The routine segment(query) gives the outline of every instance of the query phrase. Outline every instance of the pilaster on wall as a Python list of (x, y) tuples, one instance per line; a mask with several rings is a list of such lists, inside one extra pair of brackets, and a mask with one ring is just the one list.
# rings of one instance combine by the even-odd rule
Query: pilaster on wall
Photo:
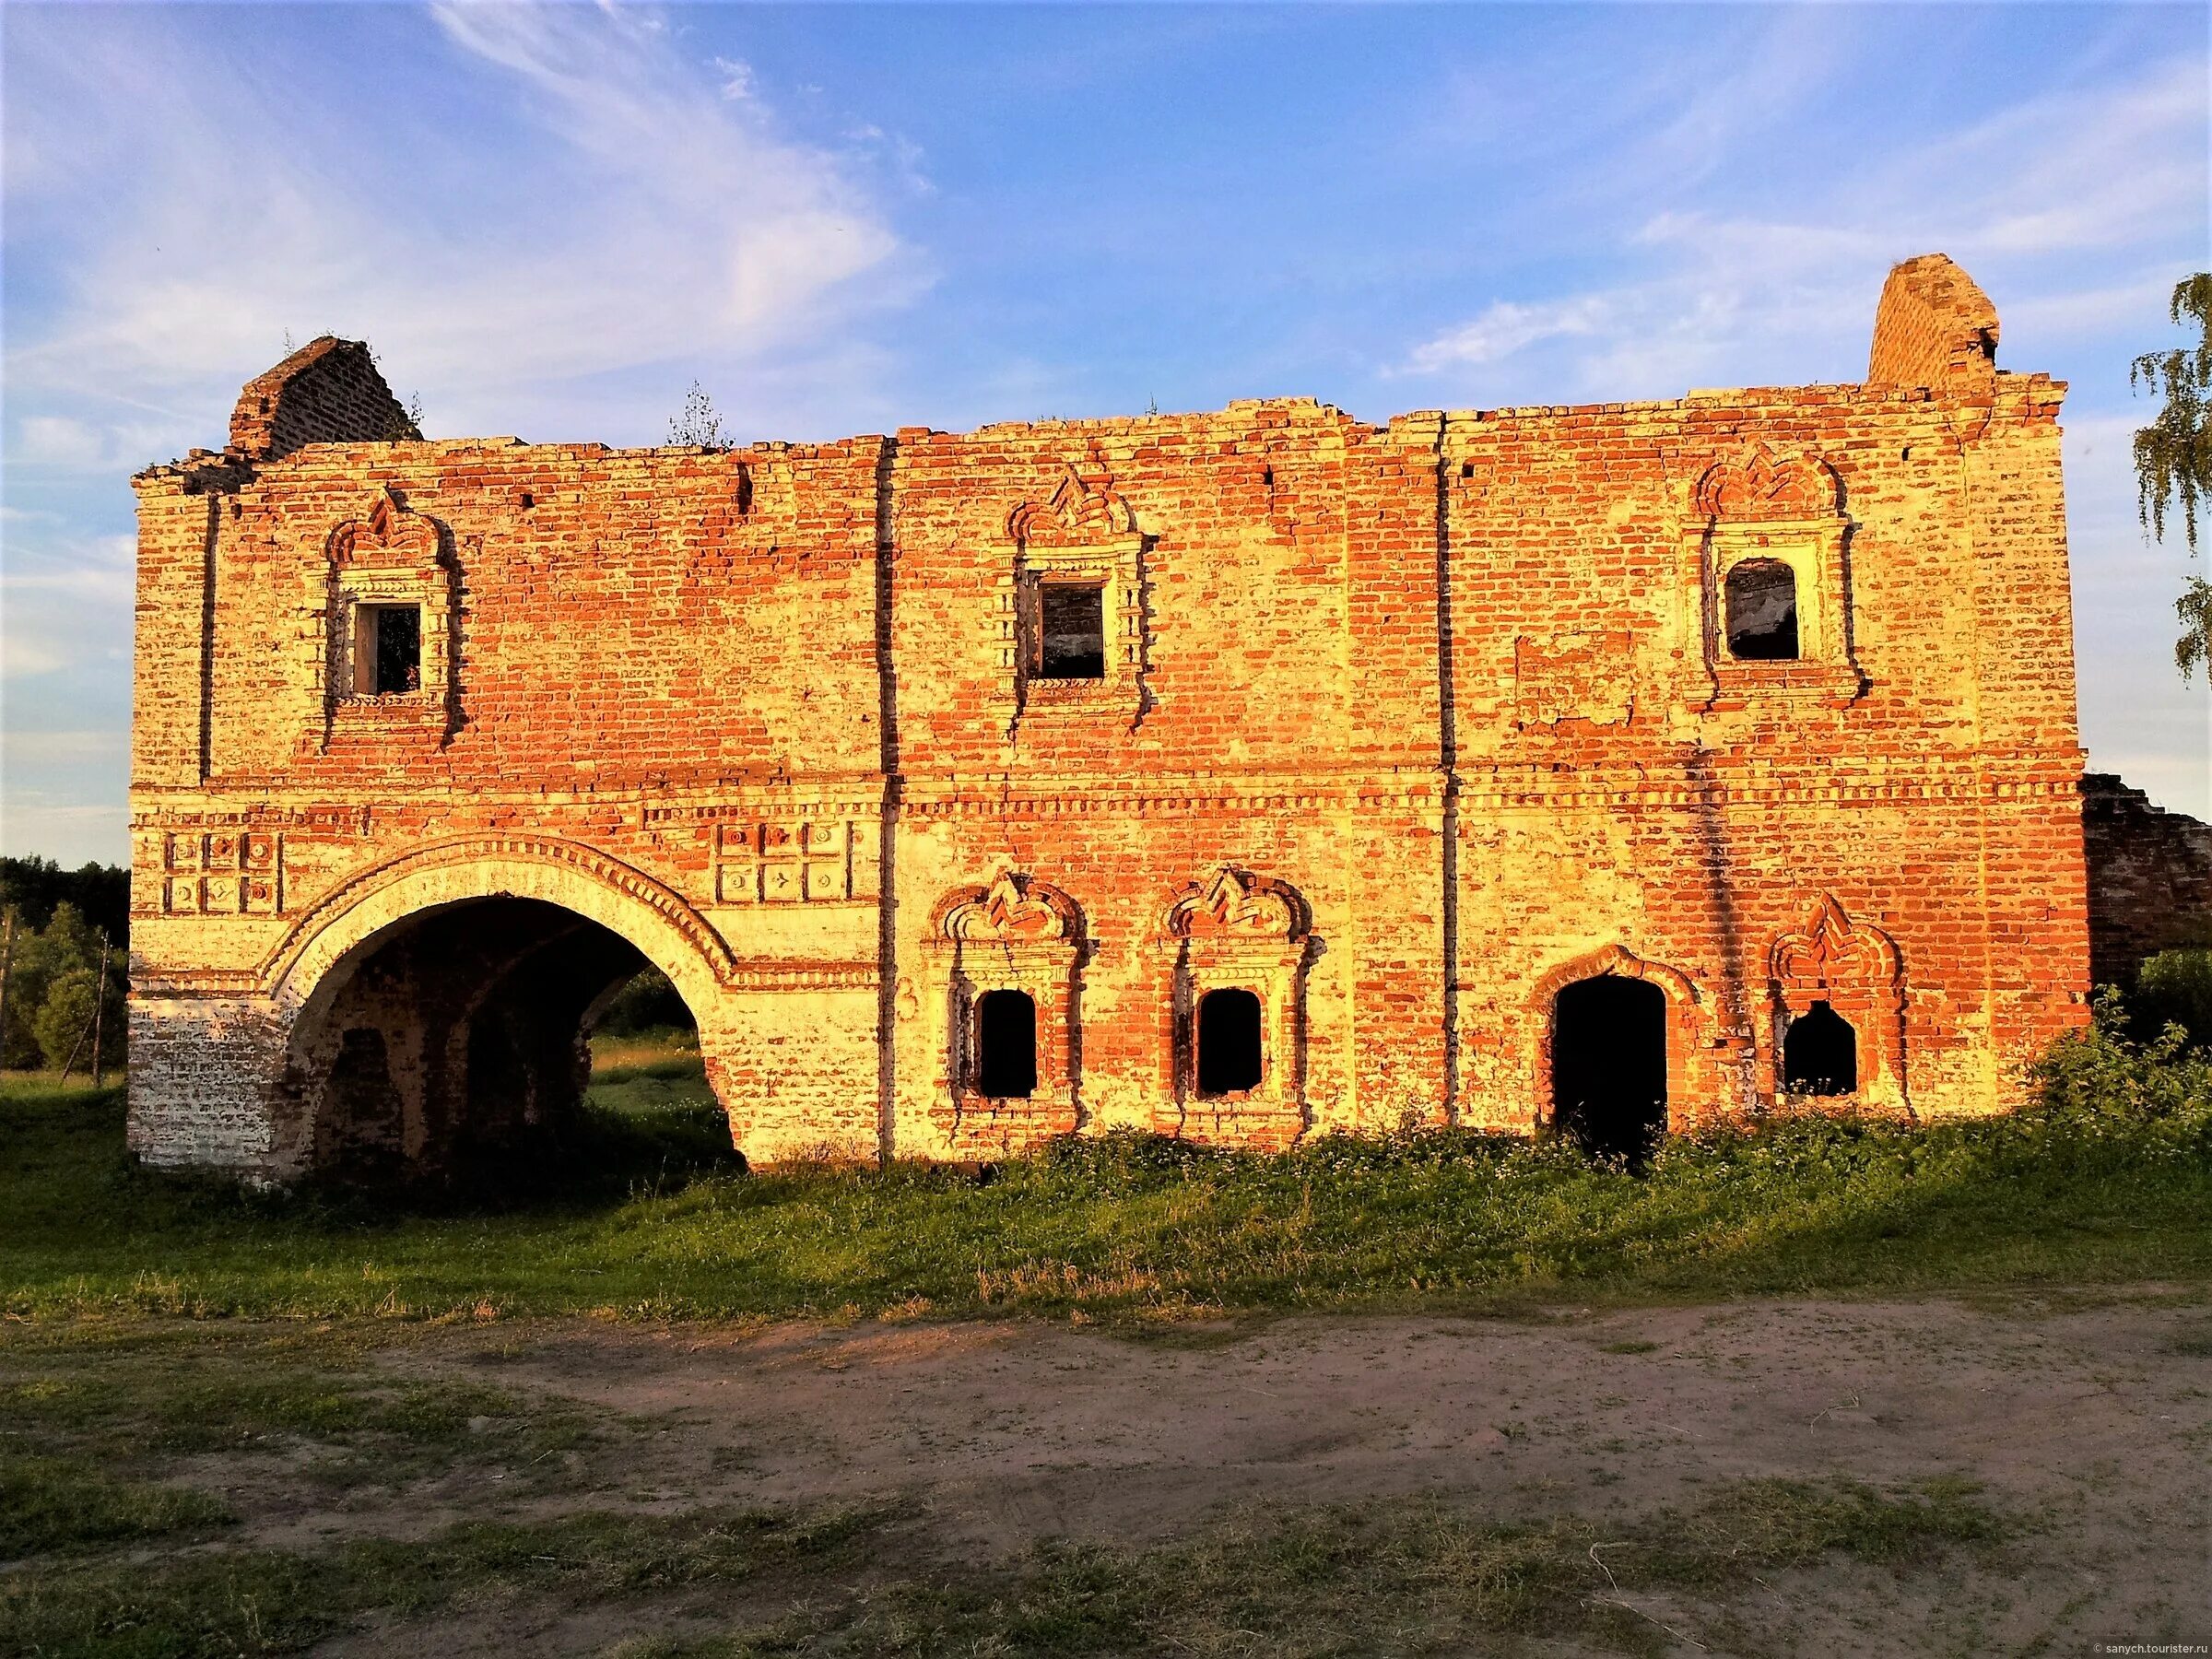
[(210, 616), (223, 495), (198, 488), (182, 469), (166, 468), (145, 472), (133, 481), (139, 503), (133, 700), (132, 775), (135, 783), (171, 788), (197, 786), (204, 778), (211, 663)]

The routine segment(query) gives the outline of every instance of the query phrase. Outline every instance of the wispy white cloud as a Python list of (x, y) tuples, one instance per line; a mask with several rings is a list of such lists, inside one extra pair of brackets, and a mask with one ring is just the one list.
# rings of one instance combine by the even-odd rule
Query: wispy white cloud
[[(230, 387), (272, 357), (280, 324), (304, 337), (330, 327), (371, 339), (404, 386), (428, 388), (432, 410), (491, 429), (512, 429), (531, 389), (655, 363), (789, 359), (834, 338), (845, 318), (913, 293), (917, 271), (867, 182), (840, 156), (785, 136), (742, 65), (700, 65), (677, 52), (659, 17), (624, 7), (442, 6), (430, 14), (448, 46), (541, 135), (512, 167), (475, 168), (425, 141), (427, 176), (394, 176), (372, 156), (337, 173), (288, 140), (290, 127), (317, 118), (322, 93), (173, 72), (166, 81), (130, 68), (149, 102), (129, 113), (147, 138), (139, 194), (84, 254), (53, 326), (10, 342), (10, 381), (29, 390), (92, 383), (154, 396), (199, 386)], [(38, 455), (91, 461), (98, 441), (49, 421), (29, 441)], [(258, 159), (240, 195), (212, 212), (200, 181), (225, 181), (243, 150)], [(229, 108), (218, 116), (203, 105), (212, 83)], [(129, 44), (107, 41), (105, 56), (128, 59)]]
[(1586, 295), (1564, 301), (1526, 305), (1499, 300), (1472, 321), (1415, 348), (1404, 371), (1425, 374), (1455, 364), (1478, 366), (1500, 359), (1538, 342), (1563, 336), (1589, 336), (1610, 324), (1613, 304), (1606, 296)]
[[(1712, 210), (1688, 192), (1622, 227), (1635, 276), (1611, 286), (1538, 300), (1498, 300), (1472, 320), (1412, 345), (1394, 371), (1431, 375), (1492, 366), (1543, 347), (1545, 366), (1577, 394), (1661, 395), (1694, 383), (1855, 377), (1859, 362), (1831, 348), (1864, 339), (1888, 265), (1920, 252), (1947, 251), (1973, 269), (2042, 267), (2037, 297), (2006, 314), (2009, 337), (2106, 330), (2144, 307), (2173, 276), (2151, 245), (2203, 209), (2206, 175), (2202, 139), (2207, 116), (2205, 63), (2176, 63), (2145, 78), (2030, 100), (1959, 132), (1889, 151), (1856, 171), (1841, 159), (1805, 214), (1770, 217)], [(1777, 374), (1805, 361), (1811, 342), (1829, 349), (1827, 371)], [(2093, 257), (2096, 274), (2084, 282), (2069, 264)]]

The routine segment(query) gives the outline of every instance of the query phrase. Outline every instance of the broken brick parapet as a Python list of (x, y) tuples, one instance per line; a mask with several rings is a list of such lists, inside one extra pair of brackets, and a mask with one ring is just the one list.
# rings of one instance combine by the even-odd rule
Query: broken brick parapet
[(391, 392), (366, 344), (324, 336), (309, 343), (244, 387), (230, 418), (229, 451), (252, 462), (280, 458), (307, 444), (366, 440), (391, 441), (418, 437), (412, 418)]

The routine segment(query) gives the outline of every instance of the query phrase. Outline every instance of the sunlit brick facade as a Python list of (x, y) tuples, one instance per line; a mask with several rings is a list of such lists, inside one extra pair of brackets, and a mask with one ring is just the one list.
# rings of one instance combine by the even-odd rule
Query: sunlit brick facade
[[(1374, 427), (1308, 400), (1237, 403), (1222, 411), (711, 450), (417, 439), (362, 347), (320, 340), (248, 386), (227, 448), (142, 473), (134, 779), (133, 1141), (143, 1156), (282, 1180), (363, 1150), (418, 1166), (572, 1102), (584, 1030), (607, 990), (652, 961), (696, 1014), (707, 1073), (746, 1154), (987, 1157), (1044, 1135), (1126, 1125), (1267, 1147), (1330, 1130), (1443, 1122), (1527, 1130), (1549, 1118), (1603, 1027), (1569, 1030), (1577, 987), (1600, 977), (1648, 985), (1667, 1121), (1759, 1111), (1795, 1086), (1791, 1032), (1820, 1005), (1848, 1027), (1846, 1094), (1922, 1116), (2002, 1109), (2022, 1059), (2082, 1019), (2088, 967), (2057, 382), (1994, 369), (1995, 313), (1963, 272), (1936, 255), (1898, 267), (1881, 299), (1869, 384), (1696, 393), (1670, 402), (1408, 414)], [(1027, 1041), (1028, 1074), (993, 1053)]]

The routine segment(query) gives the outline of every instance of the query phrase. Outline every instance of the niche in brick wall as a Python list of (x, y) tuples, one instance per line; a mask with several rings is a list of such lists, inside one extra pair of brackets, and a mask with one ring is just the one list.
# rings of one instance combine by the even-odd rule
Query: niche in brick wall
[(1108, 714), (1136, 723), (1145, 712), (1147, 654), (1143, 570), (1147, 541), (1130, 506), (1103, 477), (1086, 479), (1071, 463), (1051, 498), (1018, 505), (1007, 517), (1008, 563), (999, 583), (994, 622), (1001, 682), (997, 691), (1014, 719), (1062, 712), (1078, 715)]
[(409, 735), (441, 740), (453, 729), (457, 702), (454, 682), (457, 572), (447, 533), (437, 520), (412, 511), (399, 493), (387, 488), (363, 517), (342, 524), (328, 536), (323, 664), (325, 744), (344, 733), (398, 739)]
[(1828, 462), (1811, 453), (1781, 454), (1757, 441), (1735, 456), (1712, 463), (1696, 485), (1692, 522), (1686, 533), (1686, 559), (1695, 564), (1697, 609), (1689, 632), (1702, 641), (1706, 706), (1739, 706), (1751, 699), (1790, 694), (1839, 704), (1855, 700), (1866, 687), (1852, 653), (1847, 553), (1850, 522), (1843, 510), (1841, 480)]
[[(1803, 926), (1777, 937), (1769, 952), (1774, 1017), (1770, 1051), (1777, 1092), (1850, 1096), (1867, 1105), (1902, 1111), (1909, 1107), (1903, 1041), (1903, 973), (1899, 951), (1888, 934), (1867, 923), (1853, 923), (1832, 895), (1824, 895), (1809, 908)], [(1848, 1026), (1853, 1046), (1847, 1090), (1834, 1087), (1846, 1075), (1832, 1053), (1841, 1039), (1831, 1021)], [(1793, 1030), (1800, 1021), (1811, 1021), (1810, 1030)]]
[[(956, 1155), (995, 1155), (1044, 1135), (1072, 1132), (1077, 1124), (1077, 1091), (1080, 1048), (1078, 974), (1085, 943), (1081, 912), (1067, 895), (1023, 873), (1003, 870), (986, 886), (955, 890), (936, 906), (928, 946), (929, 969), (945, 1018), (945, 1086), (932, 1115)], [(1009, 1078), (1026, 1087), (1012, 1090)]]
[(1179, 891), (1163, 919), (1160, 946), (1172, 956), (1171, 1032), (1178, 1131), (1206, 1138), (1287, 1145), (1306, 1128), (1304, 1095), (1305, 973), (1313, 941), (1306, 902), (1289, 885), (1227, 865)]

